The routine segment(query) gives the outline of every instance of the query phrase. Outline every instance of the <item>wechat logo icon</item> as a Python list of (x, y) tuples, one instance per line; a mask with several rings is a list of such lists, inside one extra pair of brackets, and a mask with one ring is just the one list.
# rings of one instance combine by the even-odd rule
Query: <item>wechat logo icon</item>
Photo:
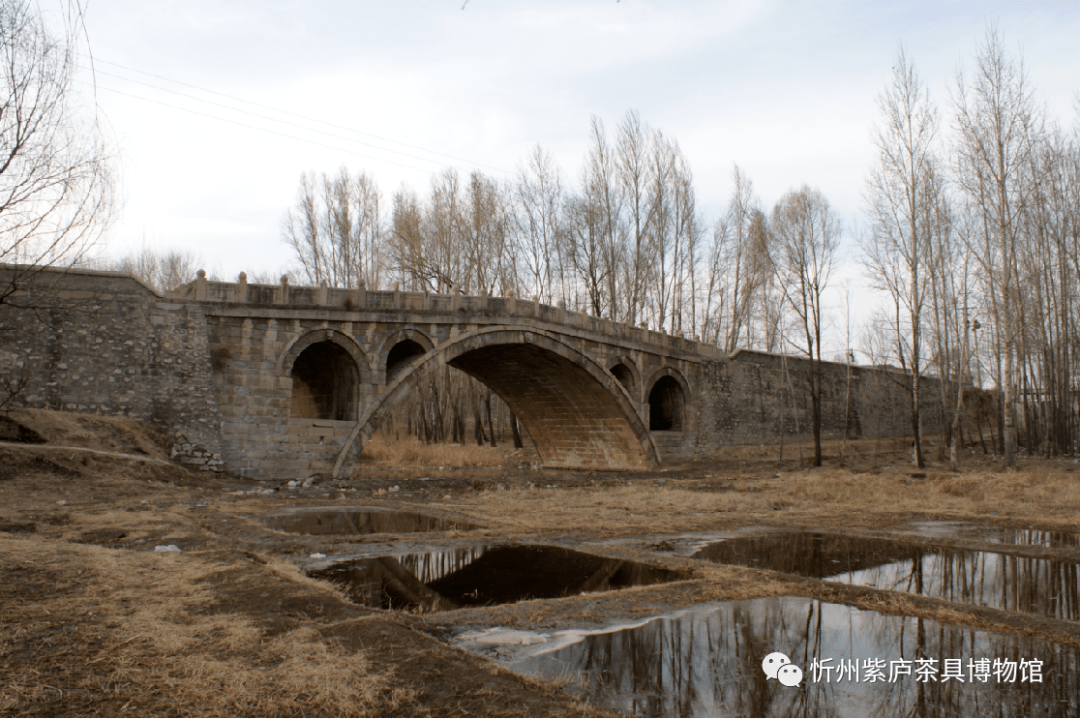
[(788, 656), (780, 652), (772, 652), (762, 660), (762, 668), (768, 679), (776, 679), (782, 684), (789, 687), (798, 686), (803, 677), (803, 672), (799, 667), (792, 664)]

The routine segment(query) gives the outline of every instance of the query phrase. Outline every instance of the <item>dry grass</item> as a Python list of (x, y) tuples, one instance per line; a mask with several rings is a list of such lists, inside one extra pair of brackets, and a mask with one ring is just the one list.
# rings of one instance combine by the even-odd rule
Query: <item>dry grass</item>
[(51, 444), (85, 447), (99, 450), (141, 454), (160, 459), (167, 458), (167, 439), (145, 423), (126, 417), (93, 415), (25, 408), (11, 410), (8, 414), (14, 420), (39, 433)]
[(987, 516), (1039, 522), (1054, 518), (1074, 522), (1080, 509), (1080, 476), (1049, 463), (1031, 462), (1020, 469), (1007, 471), (977, 467), (960, 474), (927, 471), (924, 479), (912, 479), (910, 470), (863, 474), (833, 470), (794, 473), (770, 482), (769, 489), (776, 494), (785, 493), (795, 509), (813, 506), (844, 507), (854, 509), (946, 515), (969, 515), (983, 519)]
[(1080, 511), (1080, 477), (1057, 463), (1032, 462), (1020, 470), (1002, 471), (982, 467), (959, 474), (927, 470), (924, 478), (916, 479), (906, 467), (867, 473), (838, 468), (822, 468), (731, 480), (720, 490), (700, 489), (701, 480), (689, 478), (661, 483), (565, 488), (536, 487), (484, 492), (462, 500), (474, 504), (477, 520), (513, 518), (514, 526), (526, 531), (593, 530), (604, 536), (640, 532), (650, 533), (725, 529), (755, 523), (782, 521), (876, 525), (912, 515), (996, 520), (1045, 525), (1055, 520), (1073, 525)]
[[(362, 653), (343, 651), (325, 641), (314, 627), (303, 626), (274, 636), (245, 616), (202, 613), (216, 600), (211, 576), (229, 567), (193, 554), (124, 552), (39, 538), (32, 540), (0, 535), (3, 575), (20, 581), (20, 596), (0, 604), (0, 655), (18, 659), (0, 665), (3, 673), (0, 714), (17, 714), (55, 706), (56, 715), (164, 714), (177, 715), (335, 715), (380, 714), (393, 709), (409, 697), (394, 689), (389, 673), (375, 670)], [(71, 567), (83, 568), (72, 578)]]
[(361, 455), (361, 460), (370, 460), (376, 464), (395, 468), (410, 467), (478, 467), (508, 465), (512, 461), (506, 449), (499, 447), (479, 446), (474, 443), (456, 444), (425, 444), (413, 437), (395, 439), (383, 436), (376, 436), (365, 446)]
[(482, 514), (493, 519), (512, 520), (515, 529), (536, 532), (586, 529), (598, 532), (603, 536), (699, 525), (714, 526), (716, 514), (751, 512), (756, 504), (754, 498), (738, 494), (704, 494), (690, 490), (649, 486), (635, 484), (626, 486), (603, 486), (579, 488), (533, 488), (482, 492), (475, 496), (461, 499), (466, 503), (473, 503)]

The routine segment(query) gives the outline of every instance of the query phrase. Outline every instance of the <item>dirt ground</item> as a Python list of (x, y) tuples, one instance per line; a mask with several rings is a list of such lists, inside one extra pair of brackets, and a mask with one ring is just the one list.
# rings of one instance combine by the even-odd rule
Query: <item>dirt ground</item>
[[(964, 471), (952, 474), (943, 460), (916, 471), (904, 440), (830, 443), (823, 468), (800, 468), (799, 447), (761, 447), (736, 447), (715, 460), (643, 473), (551, 471), (531, 468), (533, 460), (519, 452), (499, 452), (487, 465), (458, 468), (420, 457), (411, 469), (370, 460), (349, 481), (317, 480), (307, 487), (190, 472), (170, 462), (161, 437), (133, 420), (16, 410), (0, 444), (0, 714), (19, 716), (277, 715), (546, 716), (611, 714), (560, 692), (559, 687), (527, 679), (445, 643), (451, 633), (475, 627), (590, 628), (720, 599), (784, 595), (814, 597), (888, 613), (914, 615), (1080, 645), (1077, 624), (871, 589), (705, 562), (679, 551), (680, 539), (757, 526), (801, 528), (881, 536), (884, 528), (912, 520), (966, 520), (1013, 528), (1080, 532), (1080, 464), (1074, 459), (1023, 459), (1018, 470), (1003, 471), (981, 448), (964, 452)], [(556, 545), (686, 572), (686, 581), (574, 597), (420, 614), (369, 608), (350, 603), (333, 584), (309, 578), (303, 571), (319, 563), (310, 556), (376, 556), (384, 547), (488, 545), (495, 541)], [(415, 535), (303, 536), (271, 531), (259, 516), (302, 507), (383, 507), (419, 511), (479, 527)], [(1022, 552), (1080, 558), (1080, 551), (1030, 547)], [(171, 545), (181, 551), (153, 551)]]

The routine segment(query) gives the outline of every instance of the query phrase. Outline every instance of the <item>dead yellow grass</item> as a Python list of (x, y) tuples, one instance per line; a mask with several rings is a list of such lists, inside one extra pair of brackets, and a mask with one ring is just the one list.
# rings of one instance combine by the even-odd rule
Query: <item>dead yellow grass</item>
[[(124, 552), (39, 538), (32, 540), (0, 535), (3, 573), (39, 590), (41, 595), (0, 604), (0, 644), (5, 654), (25, 645), (37, 647), (24, 661), (9, 663), (3, 670), (0, 714), (19, 713), (28, 707), (56, 706), (61, 714), (257, 715), (265, 716), (309, 714), (347, 716), (384, 713), (408, 698), (394, 689), (388, 672), (374, 670), (364, 654), (341, 650), (325, 641), (312, 625), (270, 636), (250, 619), (239, 615), (202, 613), (216, 600), (209, 577), (223, 569), (222, 563), (204, 561), (194, 554)], [(62, 656), (51, 656), (49, 638), (60, 632), (68, 639), (58, 647)], [(81, 566), (76, 582), (56, 584), (52, 579)]]
[(998, 519), (1043, 524), (1055, 520), (1073, 523), (1080, 512), (1080, 475), (1035, 463), (1025, 469), (1008, 471), (977, 469), (958, 474), (927, 470), (923, 479), (913, 478), (907, 467), (863, 474), (835, 467), (783, 473), (765, 478), (732, 479), (730, 487), (713, 492), (687, 488), (694, 480), (654, 484), (549, 489), (538, 487), (485, 492), (460, 500), (474, 505), (478, 521), (513, 518), (513, 525), (527, 531), (594, 530), (609, 535), (638, 531), (663, 532), (713, 530), (778, 520), (830, 522), (841, 516), (865, 522), (869, 526), (905, 515), (932, 515), (985, 520), (989, 515)]
[(474, 443), (456, 444), (425, 444), (413, 437), (396, 439), (376, 435), (364, 448), (360, 458), (370, 460), (377, 464), (396, 468), (409, 467), (475, 467), (505, 465), (509, 462), (506, 450), (500, 447), (479, 446)]
[(84, 447), (100, 450), (142, 454), (160, 459), (167, 458), (167, 439), (143, 422), (126, 417), (82, 414), (23, 408), (10, 410), (9, 414), (14, 420), (39, 433), (51, 444)]
[(607, 534), (620, 534), (642, 530), (657, 532), (667, 529), (715, 527), (717, 514), (745, 514), (756, 510), (761, 504), (760, 498), (740, 493), (705, 493), (684, 489), (635, 484), (624, 486), (606, 486), (552, 489), (539, 487), (482, 492), (474, 497), (465, 496), (461, 501), (474, 504), (481, 514), (492, 518), (512, 521), (515, 528), (525, 531), (590, 530)]
[(1017, 470), (1000, 471), (988, 469), (974, 469), (957, 474), (927, 470), (925, 478), (912, 478), (910, 470), (860, 474), (832, 469), (792, 473), (767, 482), (766, 494), (786, 494), (793, 507), (802, 508), (813, 505), (841, 506), (881, 511), (935, 514), (968, 514), (984, 518), (989, 515), (1041, 522), (1056, 517), (1074, 522), (1080, 507), (1080, 474), (1050, 470), (1041, 463), (1032, 463)]

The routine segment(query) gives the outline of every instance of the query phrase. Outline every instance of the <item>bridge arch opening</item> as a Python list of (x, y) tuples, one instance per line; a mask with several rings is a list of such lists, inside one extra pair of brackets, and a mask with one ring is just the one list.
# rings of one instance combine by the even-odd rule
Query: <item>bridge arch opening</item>
[(635, 375), (631, 369), (623, 362), (619, 362), (612, 366), (610, 370), (612, 374), (627, 391), (632, 395), (636, 386)]
[(405, 370), (409, 362), (426, 354), (427, 350), (418, 342), (412, 339), (406, 339), (397, 343), (392, 347), (387, 355), (386, 364), (386, 384), (389, 385), (401, 372)]
[(440, 346), (437, 353), (429, 351), (421, 361), (407, 364), (387, 387), (377, 403), (368, 408), (340, 454), (334, 469), (335, 476), (343, 476), (377, 429), (390, 417), (394, 408), (448, 366), (456, 368), (487, 386), (507, 404), (527, 433), (546, 467), (625, 469), (643, 468), (659, 463), (659, 455), (643, 417), (609, 371), (579, 349), (533, 328), (500, 327), (470, 332)]
[(660, 377), (654, 384), (649, 395), (650, 416), (649, 421), (650, 431), (682, 431), (684, 426), (685, 400), (684, 392), (678, 381), (671, 375)]
[(333, 420), (355, 421), (357, 417), (359, 370), (355, 360), (349, 352), (334, 342), (328, 340), (310, 344), (296, 358), (291, 368), (292, 388), (291, 417)]

